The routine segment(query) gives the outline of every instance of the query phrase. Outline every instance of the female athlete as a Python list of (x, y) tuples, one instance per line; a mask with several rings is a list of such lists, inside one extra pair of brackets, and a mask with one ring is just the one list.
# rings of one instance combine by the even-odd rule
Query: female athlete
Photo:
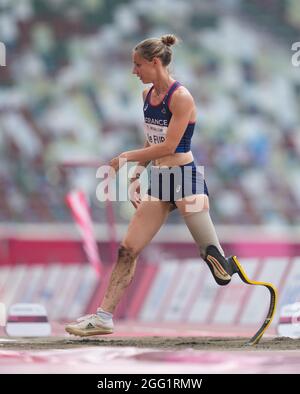
[(188, 90), (172, 77), (168, 69), (172, 56), (172, 47), (179, 40), (173, 35), (165, 35), (160, 38), (150, 38), (139, 43), (132, 52), (133, 74), (137, 76), (143, 84), (153, 84), (150, 88), (143, 90), (145, 129), (145, 143), (143, 148), (122, 153), (109, 162), (114, 171), (118, 171), (123, 161), (137, 162), (133, 176), (130, 180), (139, 192), (139, 178), (143, 169), (151, 162), (151, 177), (148, 191), (142, 198), (138, 195), (132, 202), (136, 210), (119, 248), (117, 261), (112, 272), (108, 286), (101, 304), (97, 310), (96, 314), (85, 316), (66, 326), (66, 331), (72, 334), (83, 336), (108, 334), (113, 332), (113, 314), (125, 291), (133, 279), (138, 255), (152, 239), (166, 220), (171, 210), (178, 209), (197, 245), (201, 256), (208, 266), (216, 282), (220, 285), (228, 285), (234, 271), (231, 258), (226, 259), (209, 214), (209, 195), (202, 171), (196, 166), (191, 148), (191, 143), (196, 121), (196, 109), (193, 97)]

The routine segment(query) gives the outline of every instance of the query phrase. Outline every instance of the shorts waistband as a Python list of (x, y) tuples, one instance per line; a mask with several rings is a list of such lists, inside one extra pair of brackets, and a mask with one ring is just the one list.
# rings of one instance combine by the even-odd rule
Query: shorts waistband
[(183, 165), (175, 166), (169, 166), (171, 167), (165, 166), (160, 166), (152, 165), (151, 168), (156, 169), (167, 169), (178, 168), (182, 168), (188, 166), (195, 166), (195, 162), (193, 161), (191, 162)]

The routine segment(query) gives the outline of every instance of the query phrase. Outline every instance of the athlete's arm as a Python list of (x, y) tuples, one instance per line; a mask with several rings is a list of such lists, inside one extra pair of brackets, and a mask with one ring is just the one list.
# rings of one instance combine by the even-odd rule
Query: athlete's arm
[[(148, 165), (150, 162), (150, 160), (146, 161), (139, 161), (136, 166), (133, 175), (131, 176), (131, 180), (133, 180), (138, 179), (143, 171)], [(143, 97), (143, 102), (145, 102), (146, 97), (150, 89), (149, 88), (145, 88), (142, 95)], [(146, 148), (150, 146), (149, 142), (146, 140), (145, 140), (143, 148)]]
[[(141, 175), (143, 171), (148, 165), (150, 163), (150, 159), (149, 161), (139, 161), (136, 166), (133, 175), (129, 178), (132, 180), (140, 178)], [(148, 148), (146, 147), (150, 146), (148, 141), (146, 140), (144, 144), (144, 148)]]
[(145, 162), (157, 159), (174, 153), (178, 145), (189, 122), (192, 111), (194, 107), (194, 102), (192, 97), (186, 90), (178, 89), (173, 95), (170, 108), (172, 115), (168, 128), (165, 142), (143, 148), (122, 153), (119, 157), (131, 161)]

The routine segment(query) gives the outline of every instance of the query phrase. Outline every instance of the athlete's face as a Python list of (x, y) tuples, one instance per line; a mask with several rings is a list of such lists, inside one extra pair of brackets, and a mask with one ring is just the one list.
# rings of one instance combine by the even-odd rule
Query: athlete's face
[(155, 77), (156, 71), (155, 62), (158, 60), (155, 58), (151, 61), (149, 61), (140, 56), (136, 51), (133, 51), (132, 59), (133, 61), (133, 68), (132, 73), (138, 77), (144, 84), (151, 83)]

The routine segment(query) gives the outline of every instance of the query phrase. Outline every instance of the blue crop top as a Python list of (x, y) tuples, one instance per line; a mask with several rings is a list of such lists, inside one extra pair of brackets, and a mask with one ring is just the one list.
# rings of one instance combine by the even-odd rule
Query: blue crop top
[[(172, 114), (169, 108), (169, 104), (171, 97), (174, 92), (181, 84), (176, 80), (171, 86), (166, 94), (160, 104), (156, 105), (152, 105), (150, 102), (150, 96), (153, 89), (153, 85), (147, 95), (144, 104), (144, 129), (146, 138), (150, 145), (161, 143), (165, 141), (166, 137), (167, 130)], [(191, 147), (191, 141), (194, 131), (195, 123), (189, 123), (174, 153), (182, 152), (186, 152), (190, 151)]]

